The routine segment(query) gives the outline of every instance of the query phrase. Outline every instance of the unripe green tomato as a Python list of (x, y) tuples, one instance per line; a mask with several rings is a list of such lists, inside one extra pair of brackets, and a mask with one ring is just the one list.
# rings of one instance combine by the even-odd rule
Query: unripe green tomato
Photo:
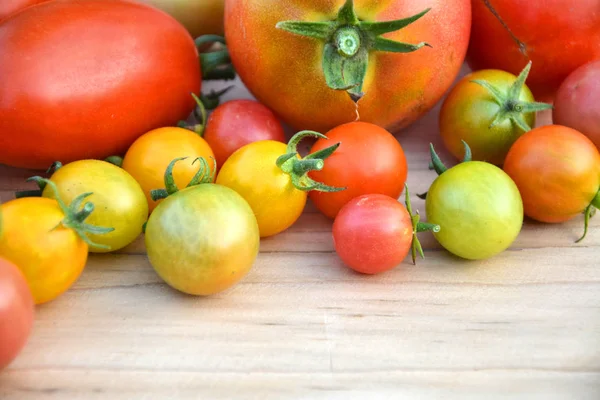
[(491, 164), (477, 161), (472, 161), (459, 164), (445, 171), (434, 181), (427, 194), (426, 203), (427, 222), (439, 225), (441, 229), (433, 235), (443, 247), (455, 255), (465, 259), (478, 260), (490, 258), (508, 249), (516, 239), (521, 230), (524, 218), (523, 202), (516, 184), (503, 170)]

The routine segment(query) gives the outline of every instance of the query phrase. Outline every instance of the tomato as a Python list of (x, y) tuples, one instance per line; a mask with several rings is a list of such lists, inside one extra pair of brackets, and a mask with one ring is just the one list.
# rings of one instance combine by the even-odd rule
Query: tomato
[(553, 122), (558, 125), (566, 126), (574, 129), (584, 134), (593, 141), (598, 149), (600, 149), (600, 107), (597, 106), (600, 104), (600, 59), (583, 65), (570, 74), (567, 78), (561, 85), (557, 93), (555, 100), (553, 114)]
[(600, 207), (600, 153), (591, 140), (581, 133), (573, 129), (558, 125), (549, 125), (534, 129), (517, 140), (507, 155), (504, 170), (516, 183), (523, 197), (525, 214), (535, 220), (547, 223), (560, 223), (571, 219), (584, 212), (586, 213), (586, 229), (579, 242), (585, 237), (587, 226), (593, 207)]
[(30, 6), (50, 0), (3, 0), (0, 3), (0, 20), (5, 18)]
[[(241, 196), (229, 188), (211, 183), (202, 170), (203, 179), (180, 191), (167, 181), (172, 178), (171, 171), (176, 160), (168, 167), (165, 184), (168, 197), (161, 202), (149, 218), (145, 233), (145, 240), (149, 261), (159, 276), (170, 286), (184, 293), (203, 296), (215, 294), (230, 288), (242, 279), (251, 269), (258, 254), (260, 241), (258, 225), (251, 208)], [(202, 158), (204, 169), (208, 167)]]
[(367, 194), (353, 199), (342, 208), (335, 219), (333, 226), (333, 236), (336, 253), (348, 267), (358, 272), (366, 274), (378, 274), (395, 268), (404, 260), (411, 248), (414, 264), (417, 251), (423, 256), (422, 248), (417, 237), (417, 232), (422, 232), (428, 230), (440, 230), (439, 226), (419, 222), (419, 215), (413, 215), (408, 189), (406, 195), (406, 208), (395, 199), (381, 194)]
[[(93, 212), (93, 203), (88, 202), (83, 208), (79, 207), (87, 195), (83, 194), (74, 200), (68, 209), (62, 201), (43, 197), (28, 197), (11, 200), (0, 206), (3, 219), (3, 233), (0, 239), (0, 256), (10, 261), (19, 267), (25, 276), (34, 298), (36, 304), (45, 303), (55, 299), (71, 287), (81, 274), (86, 264), (89, 247), (92, 243), (87, 236), (88, 232), (97, 234), (109, 232), (113, 229), (87, 225), (84, 220)], [(55, 190), (55, 184), (48, 180), (42, 180)]]
[[(145, 195), (140, 186), (132, 176), (122, 169), (106, 161), (94, 160), (83, 160), (70, 163), (64, 166), (59, 166), (50, 179), (57, 185), (59, 196), (67, 203), (71, 203), (78, 196), (84, 193), (92, 193), (88, 198), (95, 206), (95, 211), (87, 218), (87, 223), (100, 226), (109, 226), (114, 229), (112, 232), (98, 235), (90, 234), (89, 239), (103, 247), (90, 246), (90, 251), (100, 253), (117, 251), (132, 243), (142, 233), (142, 227), (148, 217), (148, 204)], [(42, 196), (56, 199), (56, 195), (52, 187), (42, 184)]]
[(466, 59), (470, 67), (475, 70), (484, 69), (500, 69), (516, 75), (528, 61), (534, 61), (528, 84), (536, 98), (546, 101), (552, 100), (560, 84), (575, 69), (591, 60), (600, 58), (600, 0), (579, 0), (575, 3), (571, 0), (549, 0), (541, 1), (519, 0), (473, 0), (472, 5), (472, 30), (470, 43)]
[(259, 102), (252, 100), (241, 99), (228, 101), (218, 106), (211, 114), (207, 121), (203, 136), (215, 153), (217, 165), (223, 165), (228, 158), (237, 150), (247, 144), (262, 140), (272, 140), (282, 142), (286, 141), (285, 133), (281, 124), (273, 112)]
[(184, 27), (171, 17), (158, 9), (134, 2), (117, 0), (72, 1), (51, 1), (34, 6), (3, 21), (0, 26), (0, 76), (9, 77), (0, 86), (0, 163), (23, 168), (44, 169), (58, 159), (65, 164), (82, 159), (102, 159), (113, 154), (123, 154), (136, 138), (149, 130), (174, 124), (190, 115), (195, 103), (189, 93), (199, 93), (201, 86), (201, 71), (198, 54), (193, 40)]
[(468, 149), (465, 161), (449, 169), (444, 168), (431, 145), (432, 157), (436, 170), (439, 175), (431, 185), (426, 197), (426, 211), (427, 221), (440, 226), (439, 232), (434, 232), (434, 236), (445, 249), (459, 257), (471, 260), (480, 260), (494, 257), (507, 249), (514, 243), (522, 228), (524, 218), (523, 201), (517, 187), (511, 178), (500, 168), (492, 164), (480, 161), (470, 161)]
[(158, 8), (168, 13), (185, 26), (188, 31), (194, 38), (208, 34), (223, 35), (224, 31), (224, 0), (138, 0)]
[(308, 177), (307, 173), (312, 170), (322, 169), (326, 159), (336, 150), (337, 144), (321, 151), (310, 154), (301, 160), (297, 152), (297, 145), (305, 137), (312, 136), (324, 138), (322, 134), (310, 131), (301, 131), (294, 135), (287, 144), (272, 140), (264, 140), (245, 145), (234, 153), (223, 165), (218, 174), (216, 183), (231, 188), (240, 194), (250, 205), (257, 219), (261, 237), (267, 237), (275, 235), (284, 231), (294, 224), (303, 212), (307, 199), (307, 192), (312, 190), (323, 191), (339, 191), (345, 188), (336, 188), (321, 184)]
[[(180, 157), (188, 157), (188, 159), (177, 164), (173, 172), (175, 183), (180, 187), (187, 184), (197, 172), (197, 166), (192, 164), (196, 158), (201, 157), (214, 160), (214, 153), (206, 141), (196, 133), (186, 129), (177, 127), (166, 127), (153, 130), (143, 135), (134, 142), (125, 155), (122, 162), (122, 168), (135, 178), (142, 188), (148, 202), (149, 211), (152, 212), (160, 201), (154, 201), (150, 195), (150, 190), (164, 188), (164, 174), (170, 162), (174, 159)], [(211, 172), (215, 173), (215, 166), (211, 164)]]
[(0, 370), (8, 366), (19, 354), (25, 346), (30, 336), (34, 323), (34, 315), (35, 315), (33, 298), (24, 276), (16, 266), (4, 259), (0, 258)]
[[(407, 126), (422, 116), (436, 104), (458, 76), (468, 45), (471, 19), (470, 0), (393, 0), (382, 2), (367, 0), (346, 1), (298, 0), (227, 0), (225, 10), (225, 35), (232, 62), (241, 80), (259, 101), (271, 109), (295, 130), (307, 129), (323, 132), (356, 119), (357, 106), (361, 121), (370, 122), (395, 131)], [(319, 22), (318, 26), (305, 24)]]
[(331, 192), (311, 192), (309, 196), (311, 200), (322, 213), (330, 218), (334, 218), (343, 206), (355, 197), (366, 194), (384, 194), (397, 199), (402, 192), (407, 178), (408, 168), (406, 157), (400, 144), (392, 134), (384, 129), (373, 124), (362, 122), (353, 122), (337, 127), (326, 133), (327, 140), (321, 139), (317, 140), (311, 149), (311, 153), (322, 150), (329, 141), (342, 143), (321, 170), (309, 172), (310, 177), (329, 186), (346, 187), (345, 191)]
[(534, 127), (536, 122), (536, 112), (553, 107), (549, 104), (535, 103), (531, 90), (524, 84), (532, 64), (530, 62), (518, 77), (500, 70), (480, 70), (467, 75), (456, 84), (444, 101), (440, 112), (439, 123), (441, 136), (446, 147), (454, 157), (461, 160), (464, 156), (463, 140), (468, 143), (472, 151), (473, 160), (485, 161), (497, 165), (502, 165), (508, 151), (516, 139)]

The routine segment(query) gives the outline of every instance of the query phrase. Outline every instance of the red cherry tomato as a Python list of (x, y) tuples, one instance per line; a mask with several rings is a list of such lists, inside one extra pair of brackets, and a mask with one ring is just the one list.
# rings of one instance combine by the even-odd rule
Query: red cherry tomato
[(422, 255), (422, 249), (416, 238), (416, 232), (426, 230), (440, 230), (438, 226), (418, 223), (417, 219), (413, 225), (410, 203), (407, 198), (407, 209), (395, 199), (385, 195), (377, 194), (370, 194), (354, 198), (342, 208), (336, 218), (333, 225), (333, 236), (336, 252), (343, 262), (350, 268), (358, 272), (366, 274), (375, 274), (391, 270), (400, 264), (405, 258), (414, 243), (413, 261), (418, 250)]
[(285, 143), (285, 133), (279, 120), (271, 110), (257, 101), (241, 99), (226, 102), (218, 106), (212, 113), (208, 119), (203, 136), (213, 150), (218, 166), (222, 166), (229, 157), (238, 149), (253, 142), (264, 140), (273, 140)]
[(397, 139), (386, 130), (374, 124), (362, 122), (354, 122), (341, 125), (333, 129), (326, 134), (329, 139), (318, 139), (311, 149), (311, 153), (322, 150), (334, 143), (341, 143), (338, 149), (327, 160), (322, 170), (309, 172), (310, 177), (318, 182), (335, 187), (345, 187), (346, 190), (328, 193), (314, 191), (309, 193), (310, 199), (323, 214), (334, 219), (340, 209), (352, 199), (365, 194), (383, 194), (396, 199), (400, 196), (407, 178), (408, 168), (407, 161), (403, 150)]
[(24, 347), (30, 335), (34, 321), (34, 302), (32, 294), (25, 278), (21, 272), (15, 265), (0, 257), (0, 370), (9, 365), (18, 355)]

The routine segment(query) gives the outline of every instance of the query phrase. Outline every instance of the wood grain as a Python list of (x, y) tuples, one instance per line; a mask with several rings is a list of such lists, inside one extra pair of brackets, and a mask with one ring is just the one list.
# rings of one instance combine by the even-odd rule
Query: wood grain
[[(191, 298), (169, 289), (157, 276), (146, 259), (142, 237), (117, 254), (92, 255), (84, 273), (72, 289), (57, 300), (38, 308), (34, 333), (20, 357), (0, 375), (0, 400), (25, 399), (361, 399), (367, 396), (378, 399), (457, 399), (598, 400), (600, 396), (600, 222), (595, 217), (587, 240), (578, 246), (574, 242), (582, 232), (583, 220), (579, 218), (561, 225), (546, 225), (527, 221), (519, 238), (508, 251), (490, 260), (478, 262), (462, 261), (444, 251), (429, 233), (422, 236), (427, 258), (412, 266), (408, 259), (396, 269), (378, 276), (363, 276), (347, 270), (336, 257), (331, 236), (331, 223), (309, 204), (299, 222), (288, 231), (261, 242), (261, 252), (251, 273), (236, 287), (210, 298)], [(437, 138), (437, 107), (407, 130), (397, 135), (409, 158), (409, 183), (415, 207), (423, 212), (424, 204), (414, 194), (425, 191), (436, 176), (427, 169), (429, 141), (435, 144), (446, 161), (453, 163)], [(25, 188), (24, 178), (38, 172), (0, 167), (0, 200), (8, 201), (15, 190)], [(240, 84), (226, 98), (250, 97)], [(545, 113), (539, 124), (550, 122)]]

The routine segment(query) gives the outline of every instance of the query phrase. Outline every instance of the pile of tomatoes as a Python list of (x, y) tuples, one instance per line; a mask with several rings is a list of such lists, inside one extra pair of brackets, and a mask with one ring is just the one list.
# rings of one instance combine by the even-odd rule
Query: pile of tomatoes
[[(378, 274), (398, 267), (410, 253), (413, 261), (424, 254), (417, 235), (429, 231), (447, 251), (464, 260), (482, 260), (497, 256), (515, 243), (526, 218), (553, 224), (584, 216), (583, 239), (600, 198), (600, 49), (600, 19), (597, 0), (584, 0), (569, 17), (560, 12), (568, 0), (554, 0), (555, 12), (523, 0), (431, 0), (375, 2), (356, 0), (275, 2), (231, 0), (183, 1), (177, 6), (162, 0), (10, 0), (0, 5), (0, 76), (7, 77), (0, 86), (0, 164), (42, 171), (29, 179), (31, 187), (0, 206), (0, 323), (0, 369), (9, 364), (23, 348), (32, 329), (35, 305), (51, 302), (73, 287), (92, 253), (118, 252), (143, 235), (149, 263), (165, 283), (184, 294), (206, 296), (224, 291), (241, 281), (254, 266), (262, 239), (287, 231), (300, 217), (309, 200), (331, 221), (335, 251), (346, 266), (363, 274)], [(441, 101), (439, 125), (443, 145), (458, 162), (449, 169), (430, 144), (431, 167), (438, 175), (425, 194), (425, 219), (411, 206), (406, 153), (393, 133), (417, 120)], [(201, 93), (205, 80), (230, 79), (238, 75), (257, 100), (232, 100), (220, 103), (217, 93)], [(536, 113), (545, 110), (552, 112), (554, 125), (536, 127)], [(454, 82), (465, 59), (475, 71)], [(542, 36), (547, 46), (528, 46)], [(555, 33), (546, 41), (544, 28)], [(289, 138), (284, 123), (295, 132)], [(298, 146), (311, 143), (306, 152)]]

